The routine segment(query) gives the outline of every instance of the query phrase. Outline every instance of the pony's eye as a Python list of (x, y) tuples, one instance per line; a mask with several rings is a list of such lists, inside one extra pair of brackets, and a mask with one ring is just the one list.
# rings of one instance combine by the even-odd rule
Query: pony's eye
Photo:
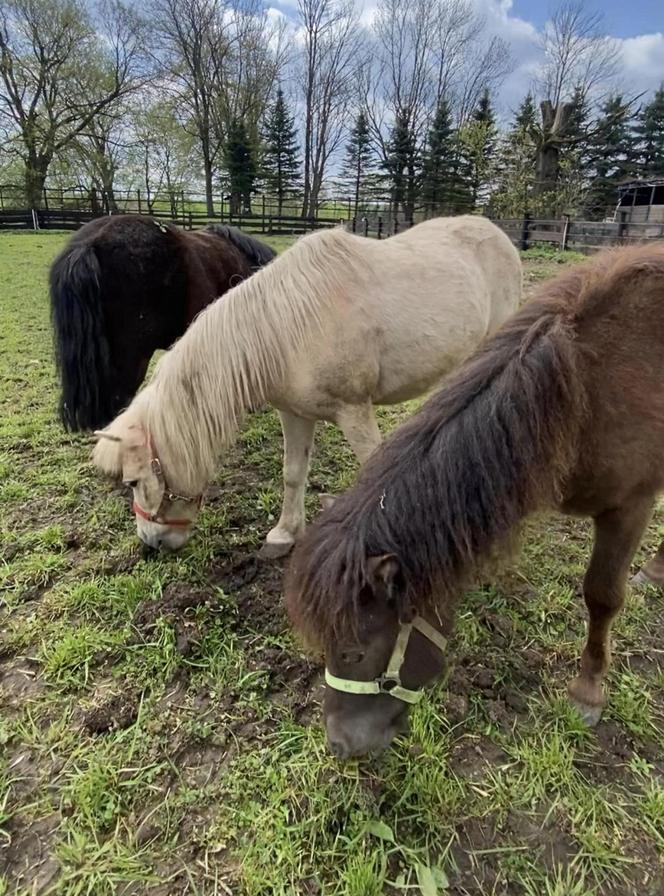
[(134, 480), (130, 480), (124, 481), (124, 485), (130, 488), (134, 489), (138, 486), (138, 481), (139, 480), (135, 479)]

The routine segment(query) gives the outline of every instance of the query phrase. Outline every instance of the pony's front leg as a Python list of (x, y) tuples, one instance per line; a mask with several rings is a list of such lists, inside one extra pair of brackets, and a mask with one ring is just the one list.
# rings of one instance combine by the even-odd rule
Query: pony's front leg
[(587, 642), (582, 654), (580, 674), (569, 684), (569, 693), (572, 703), (578, 710), (587, 724), (594, 725), (599, 721), (605, 701), (603, 682), (610, 664), (610, 632), (612, 621), (621, 609), (624, 601), (629, 566), (652, 513), (652, 500), (640, 500), (632, 506), (603, 513), (595, 519), (595, 539), (592, 556), (584, 581), (584, 596), (589, 615)]
[(643, 586), (647, 585), (656, 586), (664, 586), (664, 542), (662, 542), (659, 547), (655, 555), (646, 563), (644, 567), (635, 574), (631, 580), (633, 585), (638, 586)]
[(285, 411), (279, 411), (284, 439), (284, 453), (283, 472), (284, 492), (281, 516), (277, 524), (268, 534), (260, 553), (263, 558), (274, 559), (287, 555), (305, 526), (305, 490), (314, 436), (315, 422)]
[(364, 405), (344, 405), (336, 416), (336, 421), (350, 445), (359, 462), (363, 464), (381, 443), (381, 436), (376, 419), (373, 405), (369, 403)]

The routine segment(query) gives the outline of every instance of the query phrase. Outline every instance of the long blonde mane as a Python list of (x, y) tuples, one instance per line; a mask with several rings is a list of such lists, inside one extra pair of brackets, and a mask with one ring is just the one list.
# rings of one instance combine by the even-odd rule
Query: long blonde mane
[[(361, 252), (363, 240), (337, 229), (306, 236), (274, 261), (209, 306), (196, 319), (184, 335), (160, 361), (150, 384), (138, 394), (127, 410), (111, 424), (107, 431), (122, 437), (130, 426), (140, 425), (150, 433), (171, 484), (186, 493), (195, 493), (214, 475), (220, 451), (232, 442), (245, 415), (265, 402), (269, 390), (281, 381), (291, 359), (323, 325), (324, 311), (347, 292), (347, 284), (367, 270)], [(110, 471), (114, 465), (112, 454), (120, 451), (118, 443), (102, 440), (95, 455), (96, 464)]]

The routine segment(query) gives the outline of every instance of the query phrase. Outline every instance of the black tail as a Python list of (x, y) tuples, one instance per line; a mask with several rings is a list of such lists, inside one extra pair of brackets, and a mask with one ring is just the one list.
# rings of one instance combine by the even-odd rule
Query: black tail
[(50, 275), (51, 316), (54, 333), (56, 362), (61, 382), (60, 417), (65, 428), (74, 431), (104, 426), (113, 415), (106, 406), (110, 392), (110, 373), (109, 348), (105, 332), (100, 290), (101, 269), (94, 248), (88, 245), (69, 245), (52, 264)]
[(205, 229), (225, 238), (245, 255), (252, 267), (263, 267), (276, 257), (276, 252), (266, 244), (229, 225), (219, 224), (211, 224)]

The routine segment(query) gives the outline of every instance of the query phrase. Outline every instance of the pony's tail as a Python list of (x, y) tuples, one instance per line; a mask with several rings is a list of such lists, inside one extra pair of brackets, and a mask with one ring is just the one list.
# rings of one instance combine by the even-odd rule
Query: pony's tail
[(101, 269), (93, 246), (69, 246), (53, 263), (50, 273), (51, 316), (54, 333), (56, 363), (61, 383), (60, 418), (65, 428), (71, 431), (100, 428), (108, 423), (113, 415), (106, 406), (110, 388), (110, 354), (104, 326), (104, 318), (101, 300)]

